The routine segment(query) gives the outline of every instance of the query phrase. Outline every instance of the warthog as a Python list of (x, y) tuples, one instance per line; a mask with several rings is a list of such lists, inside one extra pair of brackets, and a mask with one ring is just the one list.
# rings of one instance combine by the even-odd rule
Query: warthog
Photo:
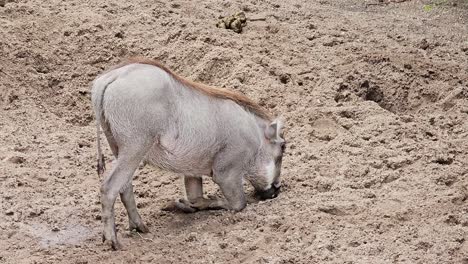
[[(280, 172), (285, 143), (282, 134), (282, 124), (278, 119), (273, 120), (261, 107), (243, 95), (228, 90), (214, 88), (182, 78), (158, 62), (145, 59), (131, 59), (102, 74), (93, 82), (92, 93), (92, 100), (97, 122), (98, 175), (104, 174), (104, 160), (99, 139), (101, 126), (116, 159), (111, 172), (104, 177), (101, 187), (102, 220), (104, 225), (103, 240), (110, 241), (113, 249), (120, 248), (116, 235), (114, 212), (114, 202), (119, 194), (128, 214), (130, 230), (135, 229), (140, 232), (149, 232), (137, 211), (133, 193), (132, 178), (141, 161), (184, 175), (186, 198), (178, 201), (176, 205), (186, 211), (222, 208), (237, 211), (241, 210), (247, 205), (243, 187), (243, 179), (248, 180), (262, 199), (276, 198), (280, 189)], [(211, 175), (214, 182), (218, 184), (225, 198), (204, 198), (201, 175)]]

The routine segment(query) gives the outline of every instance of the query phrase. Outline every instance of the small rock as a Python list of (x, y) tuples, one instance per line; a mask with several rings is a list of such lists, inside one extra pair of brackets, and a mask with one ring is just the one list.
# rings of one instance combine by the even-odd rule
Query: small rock
[(428, 39), (423, 39), (418, 45), (419, 48), (424, 50), (428, 49), (430, 45), (429, 44), (427, 40)]
[(392, 169), (395, 170), (403, 167), (412, 163), (412, 161), (407, 157), (403, 156), (400, 156), (396, 157), (392, 157), (387, 159), (386, 161), (387, 167)]
[(405, 123), (413, 122), (414, 118), (413, 116), (409, 115), (404, 115), (400, 116), (401, 121)]
[(16, 234), (17, 234), (17, 231), (10, 231), (7, 235), (8, 238), (10, 238)]
[(153, 254), (149, 253), (146, 254), (140, 258), (140, 261), (143, 262), (152, 262), (154, 260), (155, 256)]
[(86, 147), (90, 147), (91, 145), (89, 142), (82, 140), (78, 142), (78, 147), (81, 148)]
[(5, 215), (12, 216), (10, 215), (14, 215), (14, 211), (12, 209), (8, 209), (5, 213)]
[(41, 176), (37, 176), (35, 178), (39, 181), (41, 182), (45, 182), (49, 179), (47, 177)]
[(322, 45), (328, 47), (332, 47), (337, 45), (345, 43), (341, 40), (337, 39), (333, 39), (329, 41), (323, 43)]
[(425, 241), (421, 241), (417, 243), (416, 247), (419, 249), (425, 250), (426, 251), (433, 246), (431, 243)]
[(32, 209), (29, 213), (29, 216), (32, 217), (36, 217), (42, 215), (44, 212), (44, 210), (40, 208), (34, 208), (36, 209)]
[(453, 226), (460, 224), (460, 222), (457, 216), (453, 215), (450, 215), (443, 221), (447, 224)]
[(332, 205), (330, 206), (322, 206), (318, 207), (318, 210), (325, 213), (333, 215), (340, 216), (346, 215), (346, 213), (342, 210), (335, 207), (337, 206)]
[(219, 244), (219, 245), (221, 249), (225, 249), (228, 245), (226, 242), (222, 242), (220, 243)]
[(242, 5), (241, 7), (242, 11), (247, 12), (248, 12), (252, 11), (251, 7), (247, 5)]
[(124, 33), (122, 31), (120, 31), (118, 32), (114, 35), (117, 39), (118, 38), (123, 39), (124, 37)]
[(169, 179), (165, 179), (161, 181), (161, 185), (167, 185), (171, 184), (171, 181)]
[(244, 243), (245, 241), (245, 239), (241, 237), (236, 237), (237, 241), (241, 242), (239, 243)]
[(197, 238), (198, 234), (195, 232), (191, 232), (185, 240), (188, 242), (191, 242), (199, 240)]
[(285, 84), (288, 83), (289, 79), (289, 76), (286, 74), (281, 74), (279, 77), (281, 83)]
[(349, 246), (353, 247), (357, 247), (362, 243), (360, 243), (357, 241), (350, 241), (352, 242), (348, 243)]
[(440, 185), (452, 186), (458, 179), (455, 175), (444, 174), (436, 179), (436, 183)]
[(400, 177), (401, 176), (397, 173), (388, 173), (382, 177), (382, 183), (388, 183), (398, 180)]
[(89, 91), (85, 89), (81, 90), (78, 91), (78, 92), (80, 95), (85, 96), (91, 93), (89, 92), (91, 91)]
[(445, 165), (449, 165), (453, 163), (454, 159), (452, 156), (444, 155), (438, 155), (434, 160), (433, 158), (433, 162), (438, 164)]
[(254, 245), (250, 246), (249, 249), (250, 251), (254, 251), (258, 249), (258, 246)]
[(13, 156), (9, 158), (8, 161), (15, 164), (21, 164), (25, 162), (25, 158), (23, 157), (17, 156)]
[(331, 244), (330, 244), (325, 247), (325, 248), (330, 251), (333, 252), (335, 250), (335, 246)]
[(34, 67), (37, 72), (39, 73), (46, 74), (50, 72), (50, 70), (48, 66), (46, 65), (37, 65)]

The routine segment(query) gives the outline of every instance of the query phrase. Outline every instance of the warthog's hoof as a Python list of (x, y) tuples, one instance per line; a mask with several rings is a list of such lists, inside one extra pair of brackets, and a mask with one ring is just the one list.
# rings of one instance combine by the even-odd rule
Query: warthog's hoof
[(138, 232), (143, 233), (148, 233), (150, 232), (148, 228), (145, 224), (140, 224), (142, 225), (139, 225), (136, 229)]
[(121, 250), (122, 249), (122, 245), (117, 241), (113, 241), (112, 240), (111, 245), (112, 250), (117, 251), (117, 250)]
[(178, 212), (176, 211), (187, 213), (193, 213), (199, 210), (193, 206), (190, 202), (184, 199), (179, 199), (174, 201), (169, 202), (164, 206), (162, 208), (163, 211), (165, 211)]
[(144, 223), (136, 224), (131, 222), (129, 225), (129, 230), (131, 231), (135, 230), (140, 233), (148, 233), (150, 232), (148, 228)]
[(102, 236), (102, 240), (105, 245), (115, 251), (120, 250), (122, 249), (122, 245), (115, 239), (116, 240), (108, 240), (106, 239), (104, 233)]

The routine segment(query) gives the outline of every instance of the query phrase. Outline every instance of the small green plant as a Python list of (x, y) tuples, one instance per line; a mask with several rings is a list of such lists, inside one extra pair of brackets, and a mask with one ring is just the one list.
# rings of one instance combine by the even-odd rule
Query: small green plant
[(433, 1), (429, 4), (425, 4), (423, 7), (424, 11), (429, 12), (433, 10), (434, 8), (442, 5), (446, 3), (448, 1), (446, 0), (439, 0), (437, 1)]
[(423, 6), (424, 11), (428, 12), (432, 10), (434, 8), (433, 4), (427, 4)]

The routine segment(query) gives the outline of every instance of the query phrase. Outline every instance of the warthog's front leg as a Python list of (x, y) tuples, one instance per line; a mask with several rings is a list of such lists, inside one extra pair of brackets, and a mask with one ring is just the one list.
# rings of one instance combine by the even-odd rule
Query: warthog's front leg
[(201, 210), (210, 210), (229, 209), (228, 202), (224, 199), (219, 198), (215, 197), (203, 198), (203, 185), (201, 177), (195, 177), (185, 176), (184, 181), (186, 193), (186, 199), (179, 199), (173, 202), (171, 202), (162, 209), (165, 210), (171, 211), (175, 210), (179, 210), (188, 213), (192, 213)]
[(203, 181), (202, 177), (198, 177), (184, 176), (184, 181), (186, 196), (186, 197), (190, 203), (194, 202), (200, 198), (203, 198)]
[(202, 210), (211, 210), (230, 209), (228, 202), (224, 199), (215, 197), (206, 198), (202, 197), (196, 199), (191, 202), (185, 199), (180, 199), (177, 201), (175, 201), (174, 205), (177, 209), (182, 210), (182, 211), (187, 213), (191, 213)]
[(237, 174), (240, 170), (233, 168), (219, 173), (214, 172), (213, 179), (219, 186), (223, 194), (226, 199), (216, 198), (208, 198), (210, 199), (203, 198), (203, 193), (201, 185), (201, 177), (197, 183), (191, 180), (185, 182), (187, 190), (187, 198), (189, 199), (188, 204), (185, 200), (179, 201), (179, 207), (188, 206), (193, 209), (198, 210), (211, 210), (224, 209), (238, 211), (244, 209), (247, 203), (245, 198), (244, 189), (242, 185), (242, 176)]
[(240, 211), (245, 208), (246, 204), (247, 204), (242, 181), (243, 177), (237, 173), (242, 170), (231, 169), (231, 170), (226, 171), (217, 175), (215, 171), (214, 181), (219, 185), (223, 194), (226, 199), (226, 206), (229, 210)]

